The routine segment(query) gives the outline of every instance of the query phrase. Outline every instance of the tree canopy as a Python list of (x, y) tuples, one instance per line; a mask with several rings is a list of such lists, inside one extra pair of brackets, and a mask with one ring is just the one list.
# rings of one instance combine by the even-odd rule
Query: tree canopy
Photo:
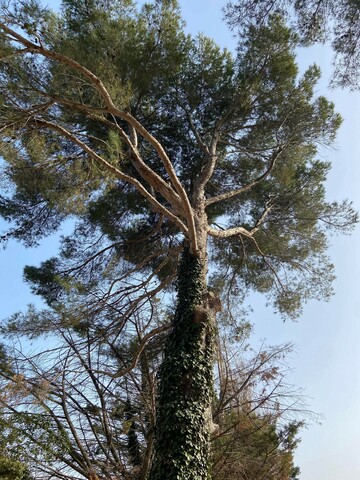
[[(329, 165), (315, 157), (318, 146), (332, 141), (341, 122), (332, 104), (323, 97), (314, 98), (313, 90), (320, 73), (314, 65), (298, 80), (294, 51), (297, 40), (277, 16), (270, 17), (268, 24), (250, 28), (247, 37), (240, 39), (236, 58), (221, 50), (207, 37), (192, 38), (184, 34), (176, 3), (157, 2), (137, 12), (132, 4), (111, 2), (112, 10), (104, 3), (64, 2), (62, 17), (57, 17), (39, 6), (4, 12), (7, 23), (3, 28), (5, 59), (2, 63), (2, 155), (8, 162), (3, 171), (11, 184), (9, 197), (2, 197), (1, 211), (4, 218), (15, 221), (16, 227), (7, 234), (30, 245), (55, 230), (66, 216), (77, 216), (80, 222), (76, 238), (64, 240), (63, 263), (79, 255), (75, 244), (80, 232), (100, 233), (127, 262), (140, 263), (143, 248), (160, 269), (160, 260), (168, 259), (167, 269), (174, 272), (172, 249), (181, 246), (181, 234), (194, 244), (195, 220), (193, 214), (200, 189), (205, 189), (205, 204), (212, 257), (226, 272), (241, 270), (241, 275), (230, 275), (241, 283), (241, 290), (251, 287), (272, 294), (279, 310), (291, 315), (298, 313), (301, 302), (312, 296), (326, 296), (330, 293), (331, 266), (324, 256), (327, 228), (350, 228), (355, 218), (348, 205), (328, 204), (323, 185)], [(53, 260), (45, 263), (39, 272), (43, 279), (69, 268)], [(219, 286), (227, 275), (223, 273), (215, 280)], [(26, 275), (32, 279), (36, 270), (27, 269)], [(17, 32), (23, 26), (25, 37)]]
[(298, 0), (294, 1), (282, 0), (242, 0), (235, 2), (228, 2), (225, 10), (227, 19), (232, 28), (241, 29), (252, 23), (259, 24), (266, 22), (269, 15), (275, 12), (279, 12), (289, 20), (291, 27), (299, 34), (299, 40), (302, 45), (309, 45), (315, 43), (330, 43), (334, 51), (334, 72), (332, 86), (350, 87), (352, 89), (359, 89), (360, 57), (359, 39), (360, 21), (360, 9), (357, 0)]

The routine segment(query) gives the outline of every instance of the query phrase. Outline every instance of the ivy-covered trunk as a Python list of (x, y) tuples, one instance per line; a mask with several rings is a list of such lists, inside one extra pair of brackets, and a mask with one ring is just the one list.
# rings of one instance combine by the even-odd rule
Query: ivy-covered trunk
[(173, 328), (168, 338), (160, 374), (155, 450), (155, 455), (150, 480), (204, 480), (209, 478), (209, 454), (210, 418), (209, 413), (213, 384), (213, 376), (212, 372), (214, 325), (212, 302), (212, 296), (206, 291), (206, 266), (186, 248), (183, 252), (178, 275), (178, 297)]

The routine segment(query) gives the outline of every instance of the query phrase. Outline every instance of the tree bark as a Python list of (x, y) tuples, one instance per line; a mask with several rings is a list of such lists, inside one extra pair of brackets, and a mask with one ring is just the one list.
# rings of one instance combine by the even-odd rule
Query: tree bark
[(207, 292), (206, 283), (206, 262), (185, 248), (182, 254), (178, 276), (178, 293), (177, 306), (173, 322), (173, 327), (168, 337), (160, 373), (156, 434), (155, 439), (155, 454), (149, 480), (205, 480), (209, 478), (209, 455), (210, 423), (208, 413), (211, 402), (213, 387), (214, 317), (216, 310), (214, 296)]

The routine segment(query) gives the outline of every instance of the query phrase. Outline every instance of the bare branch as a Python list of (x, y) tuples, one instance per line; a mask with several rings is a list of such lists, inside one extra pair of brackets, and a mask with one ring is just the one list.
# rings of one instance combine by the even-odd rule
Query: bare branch
[(236, 227), (228, 229), (223, 230), (219, 229), (216, 229), (209, 226), (207, 231), (210, 236), (218, 238), (227, 238), (238, 235), (242, 235), (251, 238), (252, 236), (252, 231), (248, 231), (243, 227)]
[(1, 57), (0, 56), (0, 61), (6, 61), (22, 54), (27, 53), (31, 51), (27, 48), (23, 48), (25, 49), (21, 49), (8, 54)]
[(265, 221), (270, 212), (274, 206), (274, 202), (273, 204), (270, 200), (269, 202), (267, 202), (266, 206), (263, 212), (256, 222), (254, 227), (251, 230), (251, 234), (255, 234), (261, 227)]
[(124, 376), (136, 367), (140, 357), (146, 345), (150, 339), (159, 334), (170, 329), (172, 325), (169, 323), (156, 328), (155, 328), (143, 337), (137, 350), (129, 366), (123, 369), (116, 373), (112, 374), (107, 371), (96, 371), (95, 373), (106, 375), (112, 378), (118, 378)]
[(207, 199), (206, 206), (225, 200), (232, 198), (252, 189), (255, 186), (268, 177), (273, 170), (275, 166), (276, 162), (283, 150), (283, 147), (280, 147), (275, 150), (273, 154), (269, 165), (265, 172), (256, 179), (248, 184), (241, 187), (211, 198)]
[(182, 105), (181, 104), (179, 100), (179, 103), (181, 107), (184, 111), (185, 112), (188, 119), (190, 129), (194, 135), (198, 145), (207, 155), (210, 153), (208, 146), (205, 144), (200, 135), (197, 129), (194, 124), (191, 114), (187, 108)]

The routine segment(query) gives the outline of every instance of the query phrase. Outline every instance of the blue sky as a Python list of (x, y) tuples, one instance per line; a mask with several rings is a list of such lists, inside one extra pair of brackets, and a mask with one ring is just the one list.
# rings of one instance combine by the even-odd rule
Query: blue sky
[[(266, 308), (260, 296), (252, 297), (253, 314), (249, 318), (255, 325), (255, 340), (259, 342), (265, 338), (271, 345), (290, 341), (295, 343), (296, 349), (289, 361), (289, 382), (304, 388), (311, 409), (324, 415), (322, 425), (312, 424), (302, 435), (302, 442), (296, 454), (296, 461), (302, 470), (301, 479), (352, 480), (360, 477), (360, 458), (357, 451), (360, 440), (360, 377), (359, 373), (360, 359), (359, 341), (360, 337), (359, 313), (360, 309), (360, 257), (358, 249), (360, 242), (360, 231), (358, 227), (351, 237), (336, 237), (331, 239), (330, 255), (336, 267), (337, 277), (335, 284), (336, 293), (329, 303), (312, 302), (305, 307), (303, 314), (296, 323), (289, 321), (285, 323)], [(298, 56), (301, 69), (315, 62), (320, 65), (324, 75), (317, 91), (333, 100), (344, 120), (334, 148), (322, 153), (333, 165), (327, 185), (329, 199), (340, 200), (347, 198), (353, 200), (356, 208), (360, 211), (360, 160), (360, 93), (327, 89), (332, 59), (330, 50), (321, 46), (302, 51)], [(55, 240), (45, 240), (39, 248), (30, 250), (13, 243), (5, 250), (0, 250), (0, 265), (1, 317), (7, 316), (34, 301), (27, 286), (22, 283), (22, 269), (25, 264), (37, 264), (55, 252)], [(194, 33), (200, 31), (212, 37), (222, 46), (233, 47), (233, 39), (221, 19), (221, 8), (226, 0), (182, 0), (181, 3), (188, 30)]]

